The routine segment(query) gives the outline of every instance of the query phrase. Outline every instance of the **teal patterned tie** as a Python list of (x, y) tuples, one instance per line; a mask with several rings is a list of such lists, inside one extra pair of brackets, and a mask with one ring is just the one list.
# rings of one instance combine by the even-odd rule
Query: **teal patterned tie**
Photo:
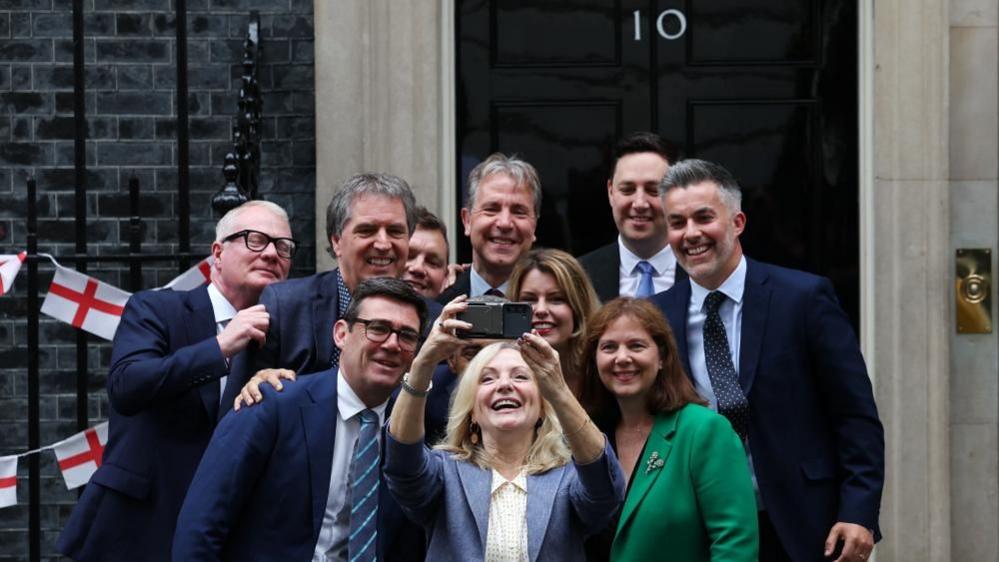
[(351, 468), (350, 482), (351, 490), (350, 533), (348, 543), (348, 562), (374, 562), (377, 557), (377, 521), (379, 481), (380, 472), (379, 427), (377, 414), (368, 408), (360, 413), (360, 430)]

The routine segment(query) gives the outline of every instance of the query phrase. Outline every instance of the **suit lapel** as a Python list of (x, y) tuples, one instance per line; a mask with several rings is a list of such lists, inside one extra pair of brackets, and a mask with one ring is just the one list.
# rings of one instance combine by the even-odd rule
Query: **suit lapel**
[(691, 373), (688, 349), (687, 334), (688, 312), (691, 293), (690, 279), (685, 276), (681, 282), (676, 283), (672, 289), (662, 294), (664, 312), (671, 326), (677, 346), (678, 353), (687, 374)]
[(619, 296), (620, 292), (620, 249), (616, 242), (602, 248), (596, 258), (597, 265), (593, 271), (593, 283), (600, 298), (604, 303)]
[(334, 373), (327, 371), (313, 375), (320, 379), (307, 391), (313, 400), (300, 408), (307, 451), (310, 485), (312, 493), (313, 536), (317, 537), (322, 523), (328, 498), (336, 426), (337, 404), (336, 386), (337, 378)]
[(480, 537), (480, 544), (485, 547), (487, 537), (488, 517), (492, 472), (481, 469), (470, 462), (457, 462), (458, 472), (462, 487), (466, 497), (466, 501), (472, 511)]
[[(188, 297), (187, 304), (191, 321), (187, 323), (188, 335), (188, 342), (193, 343), (201, 342), (215, 336), (217, 332), (214, 312), (206, 285), (187, 293)], [(200, 399), (210, 420), (216, 420), (218, 415), (220, 398), (220, 384), (216, 379), (198, 386), (198, 391)]]
[(563, 466), (538, 475), (528, 476), (527, 480), (528, 492), (527, 497), (528, 553), (530, 562), (536, 561), (546, 534), (555, 498), (567, 468)]
[[(641, 455), (637, 461), (632, 474), (632, 479), (621, 514), (617, 535), (621, 537), (622, 531), (629, 523), (636, 509), (642, 502), (668, 463), (672, 446), (671, 440), (676, 430), (676, 420), (678, 412), (660, 415), (653, 426)], [(657, 459), (663, 461), (663, 466), (658, 468), (653, 466), (650, 470), (650, 461), (653, 453), (657, 453)]]
[(333, 348), (332, 337), (334, 325), (338, 317), (339, 296), (336, 278), (338, 273), (333, 272), (321, 283), (314, 300), (312, 313), (314, 334), (314, 348), (317, 355), (315, 365), (319, 366), (319, 370), (329, 368), (329, 363)]
[(755, 378), (767, 320), (767, 312), (772, 292), (767, 283), (767, 272), (760, 263), (747, 259), (747, 269), (742, 316), (739, 370), (739, 382), (744, 394), (748, 397)]

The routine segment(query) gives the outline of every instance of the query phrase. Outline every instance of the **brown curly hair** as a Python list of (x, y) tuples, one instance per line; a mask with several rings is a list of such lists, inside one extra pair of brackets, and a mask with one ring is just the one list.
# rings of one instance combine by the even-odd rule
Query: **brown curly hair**
[(600, 339), (614, 321), (623, 317), (629, 317), (637, 321), (647, 332), (658, 348), (662, 365), (647, 396), (648, 411), (651, 415), (676, 411), (690, 403), (704, 405), (708, 404), (696, 391), (692, 382), (685, 373), (671, 329), (659, 309), (647, 300), (624, 297), (609, 301), (589, 319), (583, 341), (583, 356), (584, 373), (581, 402), (593, 418), (601, 422), (613, 424), (621, 416), (616, 398), (602, 383), (597, 370), (596, 355)]

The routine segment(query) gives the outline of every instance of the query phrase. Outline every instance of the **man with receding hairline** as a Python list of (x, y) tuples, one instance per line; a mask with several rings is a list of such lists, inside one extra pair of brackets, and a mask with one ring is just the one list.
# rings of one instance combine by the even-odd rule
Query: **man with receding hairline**
[(108, 441), (102, 461), (74, 509), (58, 542), (58, 550), (77, 561), (169, 560), (175, 522), (186, 490), (216, 425), (222, 391), (229, 386), (230, 365), (244, 357), (243, 351), (251, 341), (262, 341), (271, 321), (267, 309), (256, 302), (264, 288), (286, 277), (296, 248), (285, 211), (266, 201), (250, 201), (227, 213), (217, 224), (210, 284), (190, 291), (157, 290), (137, 292), (128, 301), (114, 339), (108, 380), (109, 412)]

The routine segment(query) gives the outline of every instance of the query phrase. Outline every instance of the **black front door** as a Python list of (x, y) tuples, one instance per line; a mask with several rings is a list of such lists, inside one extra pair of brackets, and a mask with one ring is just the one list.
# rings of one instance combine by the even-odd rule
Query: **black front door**
[[(458, 0), (457, 7), (458, 148), (461, 183), (473, 165), (493, 151), (519, 154), (539, 169), (545, 202), (538, 229), (538, 245), (566, 248), (577, 256), (616, 239), (605, 188), (613, 145), (624, 133), (652, 129), (679, 146), (684, 155), (716, 161), (730, 169), (743, 185), (747, 227), (742, 239), (747, 254), (755, 258), (832, 277), (845, 308), (858, 325), (858, 237), (856, 5), (849, 0), (715, 0), (708, 2), (609, 0)], [(465, 238), (459, 236), (459, 257), (468, 260), (470, 249)]]

